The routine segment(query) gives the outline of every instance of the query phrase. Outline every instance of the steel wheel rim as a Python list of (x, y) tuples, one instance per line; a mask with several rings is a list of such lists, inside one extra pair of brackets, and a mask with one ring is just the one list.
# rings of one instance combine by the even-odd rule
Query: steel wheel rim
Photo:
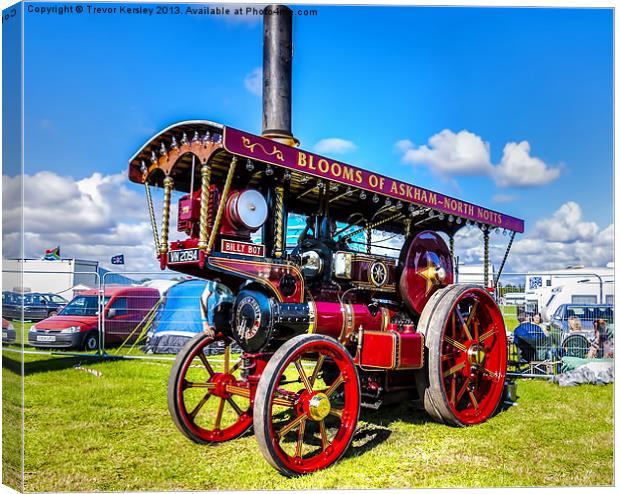
[(442, 389), (449, 409), (462, 424), (471, 425), (480, 423), (488, 419), (494, 412), (502, 396), (507, 364), (507, 341), (502, 316), (490, 296), (482, 288), (463, 293), (453, 304), (443, 329), (440, 348), (440, 368)]
[[(181, 418), (191, 433), (205, 441), (214, 442), (223, 442), (237, 437), (248, 429), (252, 423), (251, 394), (249, 384), (235, 376), (241, 366), (241, 358), (234, 365), (230, 361), (230, 341), (207, 338), (193, 350), (182, 366), (177, 383), (176, 396)], [(224, 341), (224, 353), (215, 357), (223, 360), (221, 366), (209, 361), (209, 356), (204, 355), (205, 348), (219, 341)], [(203, 368), (204, 379), (191, 380), (201, 376), (200, 372), (190, 373), (197, 368)], [(198, 396), (188, 398), (190, 392)]]
[[(290, 375), (299, 376), (301, 381), (296, 392), (280, 387), (275, 388), (274, 393), (270, 398), (268, 409), (269, 434), (276, 454), (286, 468), (297, 473), (307, 473), (327, 467), (339, 459), (348, 447), (356, 426), (359, 410), (359, 390), (355, 368), (348, 356), (343, 354), (337, 346), (329, 342), (317, 341), (305, 345), (288, 357), (280, 368), (275, 382), (280, 383), (283, 376), (288, 379)], [(338, 375), (328, 384), (319, 381), (318, 377), (325, 366), (335, 366)], [(326, 395), (329, 402), (329, 413), (320, 420), (322, 412), (318, 411)], [(312, 366), (304, 366), (303, 355), (317, 354)], [(291, 415), (275, 425), (274, 420), (278, 415), (288, 410)], [(299, 372), (298, 360), (302, 364)], [(308, 391), (308, 383), (313, 392)]]

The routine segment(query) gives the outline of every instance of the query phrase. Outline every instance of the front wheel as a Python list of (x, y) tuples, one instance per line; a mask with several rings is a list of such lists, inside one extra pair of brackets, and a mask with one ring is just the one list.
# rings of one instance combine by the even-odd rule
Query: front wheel
[(85, 337), (82, 344), (84, 351), (96, 351), (99, 346), (99, 340), (97, 332), (88, 332)]
[(481, 287), (473, 285), (454, 285), (434, 293), (420, 316), (419, 329), (424, 335), (428, 357), (422, 389), (419, 389), (426, 411), (437, 421), (459, 426), (473, 425), (483, 422), (493, 415), (502, 398), (507, 362), (507, 339), (502, 315), (493, 298)]
[(308, 473), (330, 466), (341, 458), (351, 443), (359, 415), (360, 403), (360, 387), (356, 369), (350, 355), (342, 345), (332, 338), (320, 335), (300, 335), (290, 340), (280, 347), (271, 358), (264, 370), (257, 388), (254, 411), (254, 427), (260, 450), (271, 465), (285, 475), (290, 476)]
[(248, 430), (252, 423), (251, 388), (247, 380), (241, 374), (241, 358), (233, 365), (231, 361), (231, 341), (224, 337), (215, 338), (205, 333), (200, 333), (189, 341), (178, 354), (170, 374), (168, 385), (168, 407), (173, 421), (179, 430), (190, 439), (198, 443), (211, 443), (222, 442), (236, 438)]

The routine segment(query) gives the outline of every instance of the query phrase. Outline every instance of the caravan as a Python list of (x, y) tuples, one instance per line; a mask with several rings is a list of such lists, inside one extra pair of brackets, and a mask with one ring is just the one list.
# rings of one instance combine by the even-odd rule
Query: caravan
[(605, 268), (586, 268), (582, 266), (569, 267), (563, 270), (550, 271), (542, 273), (527, 273), (526, 278), (526, 290), (525, 294), (527, 311), (532, 313), (539, 312), (545, 322), (548, 322), (561, 304), (614, 304), (614, 276), (613, 263), (609, 263)]

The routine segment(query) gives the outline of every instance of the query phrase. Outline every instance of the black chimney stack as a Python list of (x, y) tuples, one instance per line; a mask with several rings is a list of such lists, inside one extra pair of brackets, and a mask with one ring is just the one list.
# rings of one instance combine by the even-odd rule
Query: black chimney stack
[(290, 145), (295, 145), (299, 142), (293, 137), (291, 121), (292, 89), (292, 59), (293, 55), (292, 36), (292, 10), (282, 5), (265, 6), (264, 13), (263, 68), (263, 105), (262, 136)]

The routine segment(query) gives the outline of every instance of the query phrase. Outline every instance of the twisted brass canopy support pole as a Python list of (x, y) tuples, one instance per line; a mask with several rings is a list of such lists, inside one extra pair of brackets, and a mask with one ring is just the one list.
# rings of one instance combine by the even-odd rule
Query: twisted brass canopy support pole
[(372, 236), (372, 229), (369, 223), (366, 226), (366, 250), (367, 254), (371, 254), (371, 250), (372, 244), (371, 246)]
[(281, 258), (283, 254), (284, 218), (283, 200), (284, 192), (284, 187), (278, 185), (275, 189), (275, 241), (274, 256), (277, 258)]
[(149, 185), (146, 179), (144, 183), (147, 203), (151, 225), (154, 243), (156, 253), (159, 249), (159, 242), (158, 231), (154, 209), (154, 207)]
[(489, 287), (489, 233), (488, 228), (483, 232), (484, 242), (484, 283), (485, 287)]
[(207, 255), (212, 251), (216, 236), (218, 232), (223, 213), (228, 196), (237, 163), (237, 157), (234, 156), (230, 164), (228, 173), (221, 196), (216, 215), (210, 235), (206, 251)]
[(450, 235), (449, 238), (449, 247), (450, 255), (453, 259), (454, 257), (454, 235)]
[(170, 212), (171, 194), (173, 186), (173, 179), (168, 175), (164, 180), (164, 196), (162, 220), (162, 225), (160, 249), (159, 250), (160, 254), (165, 254), (168, 250), (168, 238), (170, 218)]
[(208, 234), (208, 218), (209, 196), (209, 191), (211, 175), (211, 167), (204, 163), (201, 168), (201, 191), (200, 214), (200, 227), (198, 247), (201, 249), (207, 248)]

